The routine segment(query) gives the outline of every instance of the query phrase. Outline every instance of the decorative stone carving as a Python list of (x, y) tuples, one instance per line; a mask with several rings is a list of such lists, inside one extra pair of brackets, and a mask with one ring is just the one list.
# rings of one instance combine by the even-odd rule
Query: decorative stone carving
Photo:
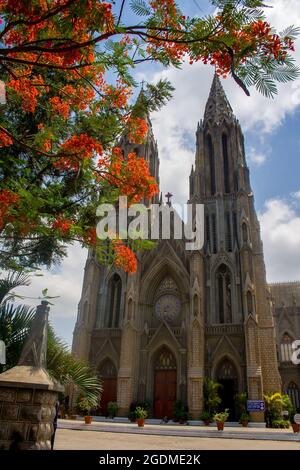
[(0, 419), (0, 449), (9, 449), (12, 445), (17, 446), (19, 450), (32, 449), (50, 449), (50, 441), (53, 430), (53, 422), (58, 391), (63, 391), (63, 387), (59, 383), (52, 380), (44, 368), (46, 364), (47, 332), (49, 307), (45, 301), (38, 307), (27, 340), (24, 346), (17, 366), (0, 374), (0, 408), (1, 412)]

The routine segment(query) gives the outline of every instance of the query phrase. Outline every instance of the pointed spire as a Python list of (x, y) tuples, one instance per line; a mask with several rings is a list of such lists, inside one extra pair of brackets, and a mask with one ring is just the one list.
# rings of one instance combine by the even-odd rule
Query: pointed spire
[(162, 206), (163, 202), (163, 197), (162, 192), (160, 192), (159, 205)]
[(47, 301), (42, 301), (40, 305), (37, 307), (35, 316), (32, 323), (27, 339), (23, 347), (19, 361), (17, 366), (29, 366), (41, 368), (46, 368), (47, 346), (47, 342), (48, 316), (50, 308)]
[(215, 123), (219, 124), (224, 120), (230, 120), (234, 119), (233, 111), (229, 102), (227, 98), (219, 77), (215, 72), (208, 100), (206, 104), (204, 118), (205, 122), (210, 120)]

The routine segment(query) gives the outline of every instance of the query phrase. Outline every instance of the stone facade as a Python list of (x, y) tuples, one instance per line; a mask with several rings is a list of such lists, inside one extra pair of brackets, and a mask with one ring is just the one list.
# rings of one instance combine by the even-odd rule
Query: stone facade
[(300, 339), (300, 282), (290, 282), (288, 283), (282, 283), (272, 284), (269, 286), (273, 303), (276, 334), (277, 354), (280, 374), (282, 381), (282, 390), (289, 395), (297, 409), (300, 408), (300, 367), (290, 362), (292, 351), (291, 345), (293, 341)]
[(35, 390), (29, 386), (26, 388), (21, 388), (22, 384), (12, 386), (14, 387), (4, 386), (0, 381), (0, 449), (9, 449), (11, 445), (17, 443), (20, 450), (31, 449), (39, 450), (50, 449), (50, 442), (53, 431), (53, 422), (55, 414), (55, 405), (57, 398), (57, 391)]
[[(196, 154), (190, 177), (189, 203), (204, 203), (205, 213), (205, 243), (202, 250), (187, 251), (183, 240), (174, 239), (168, 240), (159, 239), (156, 248), (140, 256), (137, 273), (129, 276), (113, 268), (106, 268), (99, 265), (93, 253), (89, 253), (86, 265), (83, 287), (73, 341), (73, 351), (77, 356), (87, 359), (97, 367), (103, 379), (104, 391), (101, 405), (103, 414), (109, 397), (116, 396), (121, 414), (126, 415), (132, 402), (148, 400), (152, 403), (152, 414), (157, 417), (171, 415), (175, 399), (179, 399), (186, 403), (192, 416), (198, 419), (203, 406), (203, 379), (207, 376), (223, 384), (223, 406), (231, 408), (231, 419), (235, 418), (233, 398), (235, 393), (247, 390), (250, 398), (261, 399), (264, 392), (281, 390), (281, 383), (277, 360), (272, 297), (267, 285), (259, 223), (256, 214), (245, 155), (243, 134), (218, 78), (215, 76), (202, 120), (198, 125), (196, 133)], [(147, 142), (141, 152), (151, 163), (152, 174), (158, 179), (158, 152), (149, 121), (150, 130)], [(124, 140), (123, 145), (125, 153), (132, 147)]]
[(59, 392), (64, 392), (64, 387), (49, 376), (46, 370), (47, 339), (48, 317), (49, 309), (47, 301), (42, 301), (42, 304), (38, 306), (29, 333), (22, 350), (18, 365), (0, 374), (0, 449), (9, 450), (49, 450), (51, 446), (51, 437), (53, 433), (53, 423), (56, 412), (56, 403)]

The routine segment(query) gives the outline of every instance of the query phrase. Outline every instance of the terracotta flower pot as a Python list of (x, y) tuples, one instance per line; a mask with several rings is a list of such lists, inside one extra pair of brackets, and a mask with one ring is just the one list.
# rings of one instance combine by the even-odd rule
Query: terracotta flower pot
[(91, 424), (92, 420), (92, 416), (84, 416), (85, 424)]
[(247, 427), (248, 425), (248, 421), (247, 420), (243, 420), (242, 422), (241, 420), (241, 423), (243, 427)]
[(299, 433), (300, 431), (300, 424), (292, 423), (292, 426), (294, 433)]
[(138, 424), (138, 427), (144, 427), (144, 422), (146, 421), (142, 418), (136, 420)]
[(220, 422), (217, 422), (217, 428), (220, 432), (220, 430), (223, 431), (224, 427), (224, 423)]

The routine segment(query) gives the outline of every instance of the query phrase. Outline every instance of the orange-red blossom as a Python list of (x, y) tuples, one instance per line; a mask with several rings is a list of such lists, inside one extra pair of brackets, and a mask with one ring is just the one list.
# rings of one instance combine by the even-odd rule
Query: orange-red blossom
[(125, 243), (118, 239), (112, 241), (113, 248), (114, 252), (114, 262), (115, 266), (125, 271), (125, 272), (132, 273), (136, 272), (137, 268), (137, 260), (135, 255), (129, 247), (124, 244)]
[(7, 222), (7, 217), (9, 216), (10, 210), (14, 208), (18, 202), (19, 200), (19, 196), (11, 191), (6, 189), (2, 190), (0, 190), (0, 229), (1, 231)]

